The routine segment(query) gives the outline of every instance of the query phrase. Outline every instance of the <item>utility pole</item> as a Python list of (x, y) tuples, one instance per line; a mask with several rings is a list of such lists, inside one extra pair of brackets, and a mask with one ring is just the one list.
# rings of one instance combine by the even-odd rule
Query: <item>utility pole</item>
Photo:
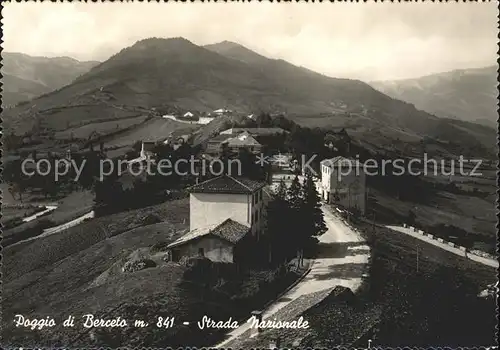
[(417, 253), (416, 258), (417, 274), (419, 271), (419, 246), (417, 243)]

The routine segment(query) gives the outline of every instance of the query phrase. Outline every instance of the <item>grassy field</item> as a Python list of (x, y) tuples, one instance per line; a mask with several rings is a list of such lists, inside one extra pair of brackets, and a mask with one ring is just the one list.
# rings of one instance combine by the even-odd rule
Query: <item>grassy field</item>
[(418, 204), (411, 202), (400, 201), (375, 190), (370, 190), (370, 197), (374, 200), (373, 204), (379, 207), (387, 210), (391, 210), (395, 217), (400, 217), (403, 222), (407, 216), (409, 210), (413, 210), (416, 214), (417, 218), (417, 222), (423, 226), (429, 226), (441, 223), (446, 224), (451, 224), (469, 231), (489, 237), (495, 236), (496, 231), (495, 227), (496, 223), (495, 203), (483, 198), (455, 194), (447, 192), (440, 192), (427, 204)]
[[(60, 233), (4, 249), (3, 319), (8, 321), (3, 324), (4, 345), (43, 346), (163, 346), (208, 345), (223, 336), (220, 332), (198, 331), (196, 324), (205, 314), (217, 319), (247, 315), (252, 308), (263, 304), (299, 277), (295, 272), (288, 272), (283, 275), (275, 271), (250, 271), (240, 274), (228, 265), (227, 269), (214, 268), (200, 278), (186, 277), (187, 266), (164, 261), (160, 246), (164, 246), (188, 230), (189, 203), (184, 199), (154, 206), (94, 219)], [(100, 318), (115, 318), (119, 316), (129, 321), (129, 327), (122, 329), (98, 329), (91, 332), (82, 326), (83, 315), (90, 313)], [(11, 321), (17, 313), (32, 318), (42, 318), (49, 316), (57, 321), (56, 327), (35, 331), (15, 327)], [(139, 257), (146, 257), (154, 261), (156, 266), (135, 272), (124, 272), (120, 269), (125, 263)], [(174, 328), (167, 329), (155, 327), (159, 317), (175, 316), (177, 320)], [(69, 315), (76, 317), (76, 326), (72, 328), (62, 328), (61, 323)], [(150, 326), (146, 329), (135, 328), (132, 321), (136, 319), (145, 320)], [(183, 320), (191, 321), (192, 327), (179, 325)]]
[[(94, 280), (117, 261), (128, 255), (139, 247), (149, 246), (160, 241), (168, 241), (175, 238), (175, 232), (181, 232), (188, 227), (187, 216), (189, 208), (187, 199), (94, 219), (57, 234), (14, 246), (5, 248), (3, 254), (4, 289), (3, 300), (4, 319), (11, 319), (17, 313), (33, 316), (50, 315), (56, 318), (61, 318), (72, 313), (79, 316), (85, 313), (102, 311), (102, 307), (106, 302), (106, 297), (96, 298), (102, 292), (115, 301), (121, 300), (119, 290), (128, 293), (130, 297), (137, 296), (136, 288), (146, 288), (133, 282), (128, 289), (118, 282), (100, 287), (90, 293), (86, 289)], [(12, 327), (12, 323), (4, 323), (4, 330), (9, 329), (9, 341), (13, 343), (22, 340), (29, 332), (33, 347), (44, 336), (51, 338), (53, 333), (24, 331)], [(156, 282), (164, 278), (151, 278), (150, 284), (156, 286)], [(152, 221), (164, 220), (160, 223), (148, 225)], [(158, 292), (163, 288), (158, 286)], [(126, 283), (132, 283), (127, 279)]]
[(466, 259), (443, 250), (432, 245), (423, 243), (412, 237), (387, 229), (376, 227), (373, 231), (370, 224), (358, 223), (359, 228), (366, 236), (372, 248), (372, 259), (370, 271), (370, 283), (367, 287), (366, 293), (367, 301), (384, 307), (383, 318), (378, 327), (375, 343), (384, 346), (399, 346), (403, 345), (414, 346), (486, 346), (494, 344), (496, 319), (493, 299), (478, 298), (477, 294), (487, 286), (497, 280), (495, 269)]
[(91, 211), (94, 203), (94, 194), (91, 192), (93, 191), (85, 190), (73, 192), (58, 202), (58, 208), (51, 213), (52, 214), (46, 217), (57, 225), (70, 221)]
[(173, 202), (167, 202), (160, 205), (143, 208), (119, 213), (94, 219), (54, 235), (19, 244), (4, 251), (4, 282), (20, 277), (29, 272), (56, 263), (105, 239), (146, 224), (151, 216), (159, 220), (168, 220), (173, 223), (184, 222), (188, 220), (189, 205), (187, 199)]
[[(471, 178), (457, 179), (454, 183), (458, 190), (454, 193), (441, 189), (433, 188), (434, 184), (449, 184), (441, 178), (429, 177), (424, 180), (428, 190), (428, 197), (420, 203), (400, 200), (394, 196), (372, 188), (369, 189), (368, 204), (369, 212), (367, 217), (375, 217), (376, 221), (388, 224), (397, 224), (408, 223), (408, 214), (410, 210), (416, 214), (416, 225), (420, 228), (438, 236), (436, 225), (451, 225), (466, 231), (478, 249), (494, 252), (496, 248), (496, 204), (495, 185), (489, 178), (483, 177), (475, 179)], [(475, 187), (486, 194), (474, 195), (472, 191)], [(466, 189), (467, 184), (473, 189)]]
[[(59, 207), (50, 213), (30, 222), (24, 223), (6, 230), (3, 232), (4, 246), (9, 245), (17, 241), (31, 237), (31, 236), (40, 234), (42, 229), (59, 225), (77, 218), (87, 213), (92, 210), (94, 196), (91, 191), (84, 190), (71, 193), (54, 204)], [(16, 203), (20, 203), (17, 199)], [(40, 229), (35, 229), (37, 227)]]
[(122, 147), (131, 145), (138, 140), (149, 140), (160, 141), (167, 138), (171, 132), (180, 130), (186, 130), (186, 133), (190, 133), (199, 128), (199, 125), (193, 124), (194, 125), (181, 123), (167, 119), (161, 118), (158, 117), (150, 120), (136, 128), (118, 135), (117, 136), (105, 141), (106, 147)]
[(143, 123), (148, 117), (146, 116), (135, 116), (128, 118), (122, 118), (119, 120), (91, 123), (81, 126), (79, 126), (67, 129), (66, 130), (57, 132), (55, 136), (58, 139), (68, 139), (72, 136), (75, 138), (86, 139), (93, 133), (95, 132), (102, 135), (117, 131), (126, 128)]
[(43, 210), (43, 208), (41, 208), (30, 206), (26, 206), (28, 207), (18, 207), (20, 208), (12, 207), (3, 207), (2, 210), (2, 222), (15, 219), (17, 218), (21, 219), (29, 216), (34, 214), (39, 211)]

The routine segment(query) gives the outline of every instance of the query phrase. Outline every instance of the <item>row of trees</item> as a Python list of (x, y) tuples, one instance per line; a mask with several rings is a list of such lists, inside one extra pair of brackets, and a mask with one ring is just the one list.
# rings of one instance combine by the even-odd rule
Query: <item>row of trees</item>
[[(35, 157), (32, 162), (23, 165), (24, 159), (17, 159), (7, 162), (3, 173), (4, 181), (9, 184), (9, 189), (13, 196), (17, 194), (20, 200), (23, 201), (23, 195), (27, 192), (37, 192), (41, 194), (46, 198), (50, 197), (54, 198), (61, 193), (69, 192), (79, 189), (92, 189), (97, 178), (99, 177), (101, 160), (104, 159), (104, 155), (99, 152), (90, 151), (85, 154), (76, 153), (72, 154), (71, 159), (64, 163), (61, 157), (56, 154), (49, 153), (43, 157)], [(34, 166), (37, 161), (38, 167)]]
[[(94, 185), (95, 199), (96, 208), (98, 215), (110, 213), (154, 204), (167, 198), (167, 193), (179, 192), (187, 186), (194, 183), (196, 177), (190, 173), (189, 164), (182, 162), (177, 162), (181, 159), (189, 160), (197, 151), (188, 144), (183, 144), (179, 148), (175, 149), (169, 145), (159, 144), (152, 151), (158, 163), (162, 159), (167, 159), (173, 164), (178, 163), (177, 172), (172, 169), (170, 174), (161, 173), (153, 167), (151, 168), (152, 172), (148, 173), (144, 167), (142, 171), (134, 170), (134, 174), (126, 171), (118, 175), (118, 160), (115, 160), (114, 171), (108, 175), (103, 177), (102, 181), (96, 181)], [(138, 168), (146, 165), (144, 164), (137, 164)]]
[(301, 185), (298, 175), (294, 179), (288, 189), (282, 180), (268, 205), (267, 210), (267, 225), (268, 237), (270, 237), (273, 257), (273, 261), (280, 261), (293, 257), (298, 254), (301, 265), (304, 251), (308, 251), (314, 247), (317, 240), (313, 237), (323, 234), (327, 229), (325, 224), (321, 207), (321, 202), (312, 175), (308, 174)]

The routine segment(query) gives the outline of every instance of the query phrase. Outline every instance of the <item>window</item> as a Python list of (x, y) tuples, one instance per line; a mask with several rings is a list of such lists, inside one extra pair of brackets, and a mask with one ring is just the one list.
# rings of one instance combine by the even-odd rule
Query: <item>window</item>
[(204, 256), (204, 248), (199, 248), (198, 251), (198, 255), (200, 256)]

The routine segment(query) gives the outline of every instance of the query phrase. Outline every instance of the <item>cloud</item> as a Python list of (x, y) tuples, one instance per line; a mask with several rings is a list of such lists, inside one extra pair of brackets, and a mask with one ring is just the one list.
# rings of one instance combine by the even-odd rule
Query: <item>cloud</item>
[(495, 64), (497, 47), (496, 3), (417, 3), (407, 4), (377, 3), (324, 3), (320, 4), (272, 3), (108, 3), (45, 3), (6, 3), (3, 12), (4, 34), (4, 49), (34, 55), (54, 56), (67, 55), (82, 60), (104, 60), (121, 49), (147, 37), (169, 37), (182, 36), (200, 45), (226, 40), (235, 41), (269, 57), (280, 58), (328, 75), (366, 79), (389, 79), (423, 75), (446, 70)]

